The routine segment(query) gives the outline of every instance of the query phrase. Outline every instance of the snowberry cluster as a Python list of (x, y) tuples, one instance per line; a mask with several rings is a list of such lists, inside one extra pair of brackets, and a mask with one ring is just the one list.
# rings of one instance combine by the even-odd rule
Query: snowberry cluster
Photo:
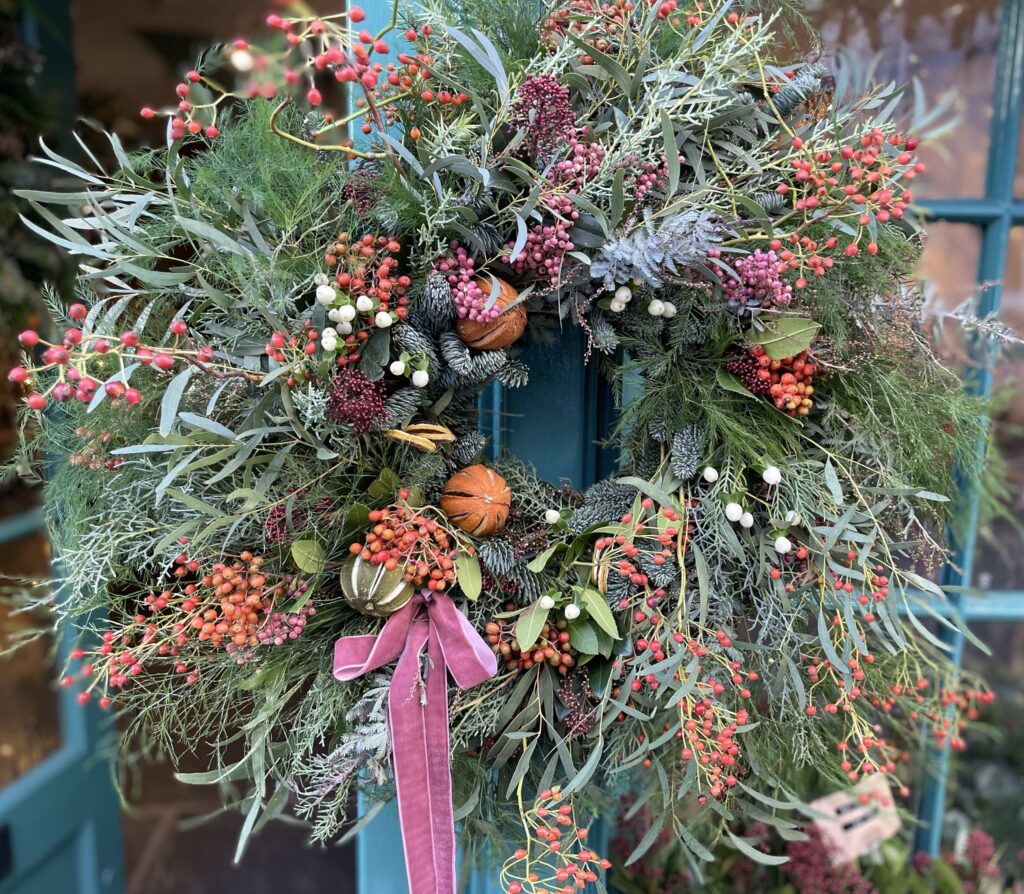
[[(485, 625), (485, 636), (496, 656), (504, 663), (508, 671), (525, 671), (546, 663), (564, 675), (575, 665), (578, 653), (572, 644), (566, 621), (546, 622), (533, 646), (524, 652), (516, 636), (514, 617), (497, 617)], [(516, 606), (510, 603), (505, 606), (505, 613), (518, 614)]]
[[(566, 253), (576, 249), (570, 234), (579, 216), (570, 196), (556, 194), (548, 197), (544, 203), (550, 215), (549, 222), (536, 223), (529, 230), (524, 249), (514, 258), (509, 258), (509, 265), (517, 275), (547, 280), (553, 289), (560, 285), (562, 266)], [(515, 246), (515, 242), (508, 242), (507, 249), (511, 253)]]
[[(752, 306), (768, 308), (775, 307), (787, 307), (792, 301), (793, 287), (781, 277), (779, 257), (774, 250), (763, 252), (757, 248), (752, 254), (738, 258), (732, 263), (733, 275), (729, 275), (716, 266), (715, 271), (720, 274), (724, 296), (731, 305), (741, 307)], [(720, 258), (721, 252), (716, 249), (709, 252), (709, 257)]]
[(527, 894), (531, 892), (549, 892), (553, 894), (572, 894), (598, 880), (597, 870), (607, 870), (612, 865), (607, 859), (603, 859), (585, 844), (589, 830), (577, 826), (571, 803), (563, 799), (559, 787), (541, 791), (535, 804), (522, 818), (527, 839), (525, 847), (517, 849), (503, 865), (500, 878), (504, 894)]
[(115, 337), (98, 335), (90, 330), (87, 322), (88, 310), (84, 304), (74, 303), (68, 309), (69, 318), (82, 325), (67, 328), (60, 341), (55, 343), (48, 342), (35, 330), (24, 330), (18, 337), (20, 344), (31, 351), (42, 347), (39, 364), (32, 361), (9, 370), (8, 377), (11, 382), (24, 385), (27, 391), (26, 404), (32, 410), (43, 410), (49, 401), (92, 403), (101, 386), (108, 397), (131, 406), (142, 402), (143, 396), (140, 390), (129, 386), (127, 368), (129, 363), (170, 373), (182, 364), (189, 364), (216, 378), (239, 376), (258, 379), (260, 375), (217, 366), (213, 349), (206, 346), (196, 346), (188, 338), (188, 326), (183, 319), (173, 319), (168, 328), (169, 343), (162, 346), (145, 346), (134, 331), (126, 331)]
[(440, 257), (433, 271), (444, 276), (450, 287), (458, 316), (476, 321), (485, 322), (495, 320), (501, 311), (498, 307), (486, 308), (488, 297), (477, 278), (474, 259), (470, 256), (466, 248), (457, 241), (452, 241), (449, 246), (450, 252)]
[(378, 428), (387, 417), (386, 402), (386, 388), (382, 381), (371, 381), (359, 369), (350, 366), (339, 370), (333, 380), (327, 400), (326, 415), (329, 420), (339, 425), (349, 425), (359, 432), (368, 432)]
[(459, 551), (464, 549), (455, 533), (449, 529), (439, 515), (428, 509), (413, 509), (406, 501), (409, 493), (403, 489), (399, 494), (399, 502), (370, 512), (369, 519), (373, 526), (362, 542), (352, 543), (349, 548), (350, 554), (360, 556), (362, 560), (391, 570), (402, 569), (405, 579), (418, 587), (426, 587), (432, 590), (445, 590), (455, 583), (456, 574), (454, 561)]

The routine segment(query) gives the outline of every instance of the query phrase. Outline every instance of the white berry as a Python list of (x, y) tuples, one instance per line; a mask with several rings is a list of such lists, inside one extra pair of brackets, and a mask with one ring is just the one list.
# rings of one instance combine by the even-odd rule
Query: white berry
[(610, 303), (609, 308), (611, 312), (616, 313), (622, 313), (626, 308), (626, 304), (614, 298)]
[(420, 388), (426, 387), (430, 380), (429, 373), (425, 370), (417, 370), (412, 374), (411, 379), (412, 383), (415, 387)]
[(544, 516), (546, 524), (553, 525), (557, 523), (561, 520), (561, 514), (559, 510), (555, 509), (547, 509)]
[(341, 322), (343, 318), (340, 315), (340, 308), (331, 308), (327, 313), (327, 317), (333, 322)]
[(404, 375), (406, 370), (406, 364), (401, 360), (395, 360), (390, 365), (389, 369), (392, 374), (398, 376)]
[(357, 311), (351, 304), (347, 304), (337, 310), (337, 319), (341, 322), (350, 322), (355, 319)]
[(373, 301), (368, 295), (361, 295), (357, 297), (356, 304), (357, 310), (364, 313), (373, 309)]
[(564, 613), (567, 620), (574, 620), (580, 616), (581, 611), (578, 605), (571, 603), (565, 606)]
[(770, 466), (765, 468), (762, 474), (763, 480), (769, 485), (778, 485), (782, 479), (782, 474), (779, 468), (775, 466)]
[(329, 285), (320, 285), (316, 291), (316, 300), (322, 305), (327, 306), (333, 303), (336, 298), (337, 294), (334, 288)]
[(798, 525), (802, 524), (802, 516), (795, 511), (791, 510), (785, 514), (785, 521), (787, 525)]
[(647, 312), (652, 316), (659, 317), (664, 315), (665, 309), (665, 303), (659, 299), (652, 299), (648, 305)]
[(779, 536), (774, 543), (774, 547), (777, 552), (781, 554), (785, 554), (790, 552), (792, 548), (792, 543), (786, 536)]
[(540, 598), (539, 603), (542, 609), (547, 611), (553, 609), (555, 605), (555, 600), (549, 595), (545, 595)]
[(321, 338), (337, 338), (337, 332), (335, 328), (331, 327), (325, 327), (321, 333)]
[(719, 474), (718, 470), (712, 467), (706, 467), (703, 471), (702, 476), (707, 483), (715, 483), (719, 478)]
[(237, 49), (230, 54), (230, 61), (233, 67), (239, 72), (244, 73), (251, 71), (254, 66), (254, 59), (251, 53), (243, 49)]
[(352, 333), (353, 329), (351, 323), (347, 322), (342, 322), (337, 324), (336, 329), (339, 334), (344, 336)]
[(663, 316), (666, 319), (672, 319), (677, 313), (677, 308), (673, 303), (669, 302), (664, 302), (665, 306)]
[(376, 327), (383, 329), (389, 328), (393, 324), (393, 319), (390, 313), (386, 311), (380, 311), (375, 315), (374, 322)]
[(725, 506), (725, 515), (730, 522), (738, 522), (743, 514), (743, 508), (739, 503), (731, 502)]
[(624, 304), (629, 302), (632, 297), (632, 291), (627, 285), (622, 285), (614, 292), (614, 300)]
[(322, 347), (325, 352), (334, 352), (337, 347), (337, 340), (332, 337), (322, 339), (321, 344)]
[(754, 523), (754, 516), (749, 512), (743, 512), (739, 520), (741, 526), (748, 529), (752, 527)]

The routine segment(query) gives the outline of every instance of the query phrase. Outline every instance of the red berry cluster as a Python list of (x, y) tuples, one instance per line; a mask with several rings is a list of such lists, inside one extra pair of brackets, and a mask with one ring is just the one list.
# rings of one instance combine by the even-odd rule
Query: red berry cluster
[[(652, 607), (665, 598), (667, 594), (663, 588), (652, 586), (648, 576), (639, 565), (641, 556), (648, 556), (653, 564), (659, 566), (686, 552), (692, 527), (689, 523), (683, 523), (679, 513), (671, 507), (658, 507), (650, 497), (642, 500), (639, 513), (635, 518), (631, 512), (623, 515), (620, 520), (625, 529), (622, 533), (598, 537), (595, 541), (592, 578), (602, 592), (608, 592), (608, 576), (614, 574), (641, 588), (647, 607)], [(629, 608), (629, 600), (622, 600), (618, 607), (621, 611)]]
[(607, 870), (612, 865), (607, 859), (603, 859), (585, 844), (588, 837), (588, 829), (577, 826), (571, 803), (564, 800), (558, 786), (540, 793), (534, 806), (521, 817), (527, 836), (526, 846), (516, 850), (503, 865), (500, 878), (505, 894), (571, 894), (598, 880), (598, 870)]
[[(529, 650), (523, 652), (516, 637), (514, 617), (498, 617), (485, 625), (485, 636), (496, 656), (504, 662), (508, 671), (525, 671), (545, 663), (558, 670), (564, 676), (575, 664), (578, 653), (571, 643), (571, 637), (564, 619), (554, 623), (546, 622), (543, 626), (536, 642)], [(518, 610), (514, 604), (507, 604), (504, 609), (508, 613), (514, 613)]]
[[(815, 137), (822, 143), (817, 147), (807, 145), (799, 135), (791, 140), (790, 177), (776, 187), (777, 194), (792, 198), (794, 212), (799, 215), (800, 222), (788, 236), (771, 239), (770, 246), (779, 256), (779, 272), (799, 271), (796, 288), (805, 288), (809, 276), (824, 276), (834, 263), (833, 257), (840, 249), (847, 258), (858, 255), (862, 246), (872, 256), (880, 250), (872, 235), (875, 225), (902, 218), (914, 198), (905, 184), (924, 171), (924, 165), (916, 159), (917, 140), (897, 134), (887, 135), (877, 127), (853, 143), (824, 145), (829, 137)], [(849, 241), (833, 235), (820, 242), (804, 232), (824, 219), (842, 223), (855, 234)]]
[(306, 320), (298, 334), (292, 334), (285, 331), (277, 331), (272, 334), (264, 349), (265, 354), (276, 363), (291, 367), (285, 383), (289, 387), (294, 387), (301, 382), (316, 378), (315, 368), (312, 360), (317, 351), (320, 334), (314, 327), (310, 320)]
[(102, 387), (108, 397), (131, 406), (142, 403), (142, 392), (126, 383), (118, 372), (125, 369), (125, 359), (164, 372), (171, 372), (180, 364), (189, 364), (216, 378), (234, 377), (259, 378), (257, 374), (222, 366), (216, 363), (213, 348), (197, 346), (187, 339), (188, 327), (184, 320), (174, 319), (169, 326), (170, 343), (159, 347), (144, 345), (134, 331), (128, 330), (115, 337), (97, 335), (87, 325), (88, 310), (84, 304), (76, 303), (67, 308), (69, 317), (83, 325), (66, 328), (60, 342), (49, 343), (35, 330), (24, 330), (17, 339), (27, 349), (43, 348), (38, 365), (31, 361), (26, 365), (13, 368), (8, 374), (9, 381), (24, 385), (29, 392), (25, 402), (31, 410), (43, 410), (51, 397), (55, 401), (91, 403), (100, 387), (100, 379), (107, 379)]
[(753, 345), (748, 352), (725, 363), (725, 370), (737, 376), (748, 390), (756, 395), (769, 396), (777, 407), (791, 417), (808, 416), (814, 406), (813, 395), (815, 391), (813, 381), (818, 367), (811, 359), (809, 350), (805, 350), (796, 355), (778, 360), (773, 359), (767, 354), (763, 345)]
[(409, 493), (403, 489), (399, 494), (399, 502), (370, 512), (369, 519), (373, 526), (362, 541), (350, 544), (349, 552), (375, 565), (383, 565), (389, 570), (402, 569), (406, 580), (417, 586), (440, 591), (450, 588), (456, 581), (454, 560), (459, 550), (468, 548), (461, 545), (456, 534), (430, 509), (414, 509), (406, 502)]
[(123, 464), (124, 460), (109, 454), (112, 433), (105, 430), (95, 433), (83, 426), (78, 426), (75, 431), (76, 436), (83, 439), (84, 443), (79, 449), (69, 455), (68, 462), (72, 465), (81, 465), (93, 470), (103, 468), (114, 470)]

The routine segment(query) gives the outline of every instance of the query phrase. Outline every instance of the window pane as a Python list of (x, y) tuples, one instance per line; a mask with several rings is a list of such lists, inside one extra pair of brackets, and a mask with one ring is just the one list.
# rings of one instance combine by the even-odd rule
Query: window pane
[(984, 709), (981, 718), (989, 732), (977, 731), (968, 738), (968, 749), (956, 758), (951, 781), (950, 816), (991, 834), (1000, 852), (1000, 866), (1008, 877), (1022, 878), (1024, 874), (1024, 852), (1021, 824), (1024, 817), (1024, 689), (1020, 682), (1024, 673), (1024, 622), (990, 622), (973, 626), (978, 635), (991, 649), (993, 655), (987, 656), (970, 647), (965, 656), (965, 668), (981, 673), (990, 683), (997, 696), (994, 702)]
[[(35, 640), (13, 654), (0, 659), (0, 748), (0, 788), (10, 783), (59, 747), (60, 737), (57, 695), (54, 686), (55, 673), (50, 659), (52, 641), (47, 637)], [(48, 544), (44, 535), (39, 533), (0, 545), (0, 584), (4, 577), (45, 577), (48, 566)], [(14, 613), (7, 605), (0, 605), (0, 649), (8, 647), (11, 641), (47, 621), (31, 615)]]
[[(1024, 521), (1024, 391), (1018, 386), (1024, 379), (1024, 345), (1014, 342), (1002, 344), (995, 370), (995, 385), (997, 397), (997, 413), (994, 421), (996, 439), (1005, 468), (1001, 470), (1008, 480), (1011, 513), (1016, 524), (1009, 519), (997, 518), (988, 520), (981, 530), (975, 563), (974, 585), (984, 589), (1024, 590), (1024, 530), (1018, 526)], [(999, 318), (1012, 329), (1015, 339), (1024, 334), (1024, 228), (1015, 228), (1011, 233)]]
[[(821, 30), (829, 63), (840, 46), (851, 52), (864, 64), (877, 54), (879, 59), (876, 79), (904, 84), (915, 76), (920, 78), (931, 103), (954, 89), (953, 110), (959, 117), (959, 125), (937, 146), (922, 146), (921, 157), (929, 167), (929, 174), (920, 180), (917, 190), (921, 196), (941, 197), (979, 196), (983, 194), (992, 107), (1000, 0), (966, 0), (954, 3), (938, 3), (933, 0), (859, 0), (855, 3), (838, 3), (833, 0), (807, 0), (812, 17)], [(903, 106), (911, 109), (911, 92)]]

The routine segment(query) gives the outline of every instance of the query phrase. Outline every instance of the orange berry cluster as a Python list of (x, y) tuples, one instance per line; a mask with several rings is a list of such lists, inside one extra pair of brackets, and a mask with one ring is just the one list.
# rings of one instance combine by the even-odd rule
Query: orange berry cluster
[(812, 361), (809, 350), (805, 350), (796, 355), (778, 360), (771, 359), (763, 345), (753, 345), (746, 356), (740, 356), (726, 363), (725, 370), (738, 376), (746, 388), (756, 395), (770, 396), (777, 408), (793, 417), (809, 415), (814, 404), (812, 397), (815, 391), (813, 381), (818, 368)]
[(366, 535), (363, 543), (352, 543), (349, 548), (351, 554), (360, 556), (365, 561), (377, 565), (383, 564), (388, 570), (403, 569), (404, 579), (417, 586), (442, 591), (450, 587), (456, 580), (454, 559), (461, 547), (456, 535), (432, 515), (412, 508), (404, 501), (408, 494), (402, 490), (399, 495), (401, 502), (370, 512), (369, 519), (374, 526)]
[(234, 561), (213, 563), (208, 573), (196, 580), (201, 564), (183, 552), (174, 560), (173, 576), (182, 582), (150, 593), (141, 599), (137, 612), (115, 629), (104, 632), (99, 645), (91, 649), (76, 648), (69, 657), (81, 664), (77, 675), (70, 673), (61, 679), (62, 686), (73, 686), (77, 680), (85, 686), (77, 698), (84, 705), (96, 691), (102, 694), (98, 701), (101, 708), (110, 707), (112, 690), (122, 689), (151, 665), (170, 667), (191, 685), (199, 681), (198, 659), (211, 648), (242, 654), (261, 644), (259, 633), (270, 616), (275, 602), (302, 593), (306, 583), (287, 577), (271, 584), (263, 570), (264, 558), (245, 550)]
[[(555, 7), (548, 15), (542, 26), (542, 34), (547, 44), (552, 45), (569, 33), (583, 37), (599, 51), (606, 53), (613, 49), (622, 38), (622, 33), (629, 25), (635, 5), (631, 0), (612, 0), (608, 3), (597, 0), (568, 0), (568, 2)], [(582, 64), (594, 64), (594, 58), (584, 52), (579, 58)]]
[(503, 865), (500, 880), (506, 894), (568, 894), (584, 888), (598, 880), (598, 871), (611, 868), (611, 862), (602, 858), (585, 844), (589, 830), (577, 826), (571, 802), (564, 801), (559, 788), (555, 787), (541, 792), (534, 807), (521, 817), (528, 836), (526, 847), (517, 849)]
[[(504, 662), (508, 671), (526, 671), (545, 662), (556, 669), (565, 676), (576, 663), (577, 650), (572, 645), (566, 622), (545, 623), (536, 642), (531, 649), (524, 653), (516, 637), (514, 620), (509, 618), (498, 618), (485, 625), (485, 636), (497, 657)], [(515, 611), (516, 605), (509, 604), (505, 607), (507, 612)]]
[(328, 267), (335, 268), (335, 279), (340, 288), (353, 296), (366, 295), (374, 302), (370, 316), (379, 311), (394, 311), (398, 319), (405, 319), (411, 299), (407, 295), (412, 281), (405, 275), (395, 275), (399, 264), (393, 256), (402, 250), (402, 244), (392, 237), (365, 234), (353, 242), (349, 233), (343, 231), (339, 233), (337, 240), (325, 253), (325, 262)]
[[(896, 134), (886, 135), (880, 128), (875, 128), (854, 143), (815, 149), (798, 136), (791, 139), (791, 177), (776, 187), (776, 194), (793, 197), (793, 209), (802, 215), (802, 221), (791, 234), (771, 240), (771, 248), (780, 254), (778, 273), (800, 270), (802, 276), (794, 282), (797, 288), (806, 288), (808, 276), (824, 276), (833, 265), (833, 259), (826, 254), (839, 248), (846, 257), (857, 256), (863, 243), (867, 253), (874, 255), (880, 250), (874, 239), (874, 225), (901, 219), (913, 200), (912, 192), (905, 185), (926, 169), (914, 154), (919, 141)], [(829, 220), (842, 221), (855, 233), (849, 242), (832, 236), (820, 243), (801, 231), (821, 221), (824, 210)]]

